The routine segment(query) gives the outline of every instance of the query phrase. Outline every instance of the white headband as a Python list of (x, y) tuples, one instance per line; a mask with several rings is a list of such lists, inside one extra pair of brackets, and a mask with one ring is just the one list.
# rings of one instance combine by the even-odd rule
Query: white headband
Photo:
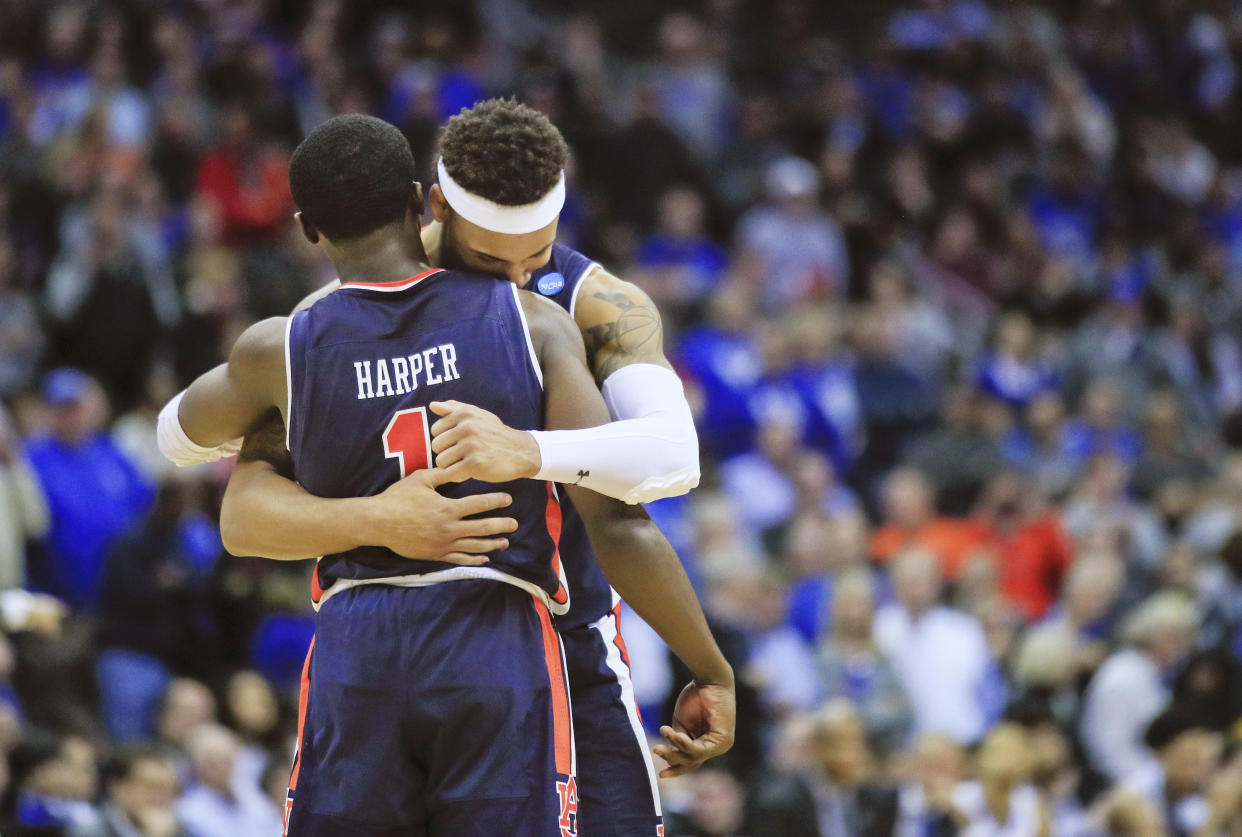
[(438, 163), (438, 174), (439, 184), (446, 201), (455, 212), (468, 221), (490, 231), (503, 234), (525, 234), (544, 228), (557, 218), (563, 207), (566, 193), (564, 171), (556, 184), (544, 197), (532, 203), (519, 206), (508, 206), (499, 204), (467, 191), (451, 178), (441, 157)]

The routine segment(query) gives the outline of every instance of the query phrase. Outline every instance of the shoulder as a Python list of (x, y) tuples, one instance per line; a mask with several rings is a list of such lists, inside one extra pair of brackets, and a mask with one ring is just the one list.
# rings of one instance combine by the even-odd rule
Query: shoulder
[(230, 356), (249, 357), (270, 351), (274, 348), (283, 350), (285, 334), (290, 318), (281, 316), (264, 319), (249, 326), (240, 336), (235, 344)]
[(894, 602), (878, 607), (874, 620), (874, 628), (877, 638), (882, 644), (892, 648), (892, 643), (896, 642), (910, 630), (910, 624), (904, 610)]
[(531, 337), (537, 348), (547, 341), (557, 342), (568, 341), (581, 346), (582, 342), (579, 331), (574, 321), (561, 306), (535, 293), (526, 291), (518, 291), (516, 295), (531, 332)]
[(636, 363), (652, 363), (672, 369), (663, 352), (663, 327), (658, 309), (645, 292), (599, 267), (585, 279), (577, 294), (573, 315), (585, 342), (597, 383), (602, 384), (617, 368)]
[(597, 265), (585, 275), (581, 281), (575, 311), (575, 318), (581, 322), (592, 319), (592, 313), (604, 308), (615, 316), (615, 309), (619, 304), (647, 307), (655, 311), (655, 305), (648, 295), (636, 285), (619, 277), (605, 269)]
[(229, 355), (229, 369), (231, 374), (246, 377), (252, 375), (259, 376), (267, 373), (278, 366), (283, 374), (285, 359), (285, 347), (286, 333), (291, 317), (273, 317), (254, 324), (245, 330), (238, 339)]
[(964, 813), (972, 819), (980, 813), (980, 809), (984, 803), (984, 797), (982, 785), (976, 780), (969, 780), (958, 784), (952, 792), (952, 799), (956, 806), (962, 809)]
[(28, 461), (45, 456), (55, 445), (53, 436), (48, 432), (44, 430), (40, 430), (27, 439), (23, 447), (23, 452)]
[(955, 608), (940, 606), (933, 609), (928, 615), (934, 619), (937, 626), (943, 631), (963, 642), (976, 641), (986, 644), (986, 635), (979, 620), (970, 614)]
[(1114, 653), (1103, 662), (1093, 678), (1091, 685), (1099, 689), (1122, 688), (1131, 688), (1136, 683), (1150, 679), (1150, 673), (1155, 667), (1138, 652), (1127, 647)]
[(310, 307), (334, 291), (340, 288), (341, 284), (339, 279), (335, 279), (304, 297), (294, 308), (294, 313)]

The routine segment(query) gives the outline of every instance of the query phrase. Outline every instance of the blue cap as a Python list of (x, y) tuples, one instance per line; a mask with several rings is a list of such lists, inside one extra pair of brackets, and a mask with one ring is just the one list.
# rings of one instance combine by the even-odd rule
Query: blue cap
[(77, 369), (66, 367), (60, 367), (49, 372), (44, 378), (42, 392), (44, 400), (49, 404), (55, 406), (64, 406), (80, 402), (87, 392), (90, 386), (91, 380), (89, 376)]

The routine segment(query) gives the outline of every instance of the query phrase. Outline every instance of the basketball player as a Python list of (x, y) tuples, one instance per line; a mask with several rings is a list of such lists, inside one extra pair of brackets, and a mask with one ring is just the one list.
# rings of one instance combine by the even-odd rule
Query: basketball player
[[(497, 274), (553, 300), (570, 312), (586, 340), (591, 367), (616, 422), (597, 429), (544, 433), (513, 432), (482, 411), (459, 404), (430, 406), (447, 414), (433, 425), (436, 460), (451, 473), (499, 482), (530, 476), (581, 483), (614, 497), (641, 501), (683, 493), (698, 482), (697, 439), (681, 386), (663, 354), (659, 313), (642, 292), (571, 249), (553, 243), (563, 194), (562, 171), (569, 155), (559, 132), (543, 115), (510, 100), (483, 101), (450, 121), (443, 136), (439, 183), (429, 190), (435, 221), (423, 234), (434, 262)], [(570, 613), (556, 619), (566, 648), (579, 748), (581, 811), (589, 837), (597, 825), (619, 835), (653, 835), (660, 826), (659, 802), (633, 697), (614, 597), (590, 553), (582, 524), (568, 502), (563, 509), (562, 555), (573, 595)], [(464, 563), (503, 544), (501, 517), (462, 522), (448, 500), (430, 490), (419, 475), (394, 485), (364, 510), (345, 513), (336, 506), (347, 501), (312, 497), (265, 462), (243, 456), (230, 484), (221, 524), (231, 551), (277, 558), (306, 558), (369, 543), (388, 546), (410, 557), (443, 557)], [(659, 754), (672, 764), (666, 775), (683, 772), (728, 749), (732, 741), (732, 690), (698, 682), (686, 688)], [(279, 460), (282, 434), (268, 430), (268, 454), (258, 436), (250, 441), (249, 453)], [(660, 605), (646, 605), (640, 592), (622, 589), (623, 596), (658, 628)]]
[[(556, 551), (561, 518), (557, 489), (548, 481), (519, 480), (505, 484), (518, 527), (483, 567), (404, 559), (383, 548), (362, 547), (322, 558), (316, 569), (317, 631), (309, 661), (288, 831), (292, 834), (577, 835), (576, 775), (561, 648), (549, 612), (567, 613), (569, 602)], [(348, 116), (331, 119), (304, 139), (290, 162), (290, 180), (305, 236), (324, 247), (341, 276), (341, 287), (292, 317), (266, 320), (245, 331), (225, 364), (199, 378), (180, 399), (178, 419), (187, 437), (209, 447), (245, 433), (273, 411), (282, 415), (296, 480), (319, 496), (349, 498), (370, 495), (431, 462), (427, 407), (434, 400), (474, 403), (515, 427), (580, 428), (608, 420), (607, 407), (593, 384), (576, 326), (559, 308), (506, 282), (428, 267), (417, 224), (424, 204), (408, 145), (398, 130), (372, 117)], [(714, 642), (680, 566), (642, 510), (570, 486), (608, 575), (625, 588), (658, 590), (639, 597), (664, 603), (665, 640), (705, 683), (732, 683), (732, 673)], [(480, 490), (470, 483), (440, 488), (459, 498)]]

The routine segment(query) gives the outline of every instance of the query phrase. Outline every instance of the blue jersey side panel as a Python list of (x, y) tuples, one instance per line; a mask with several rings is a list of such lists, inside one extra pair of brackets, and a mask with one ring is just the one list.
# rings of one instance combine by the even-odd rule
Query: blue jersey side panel
[[(563, 522), (561, 541), (561, 552), (567, 584), (572, 595), (570, 612), (557, 618), (558, 627), (564, 629), (578, 628), (594, 623), (608, 613), (614, 605), (612, 590), (597, 562), (580, 516), (573, 507), (566, 493), (561, 490)], [(582, 281), (596, 264), (584, 255), (564, 245), (555, 244), (548, 264), (533, 274), (527, 287), (556, 302), (573, 316), (575, 299)]]
[[(542, 428), (543, 396), (522, 318), (510, 283), (440, 270), (401, 290), (348, 284), (291, 318), (289, 338), (291, 401), (288, 428), (296, 478), (311, 493), (326, 497), (372, 496), (384, 490), (406, 472), (425, 467), (430, 456), (428, 427), (436, 418), (425, 409), (430, 402), (451, 399), (474, 404), (495, 413), (506, 425), (521, 429)], [(514, 496), (513, 506), (503, 511), (521, 521), (506, 551), (492, 554), (490, 567), (527, 580), (562, 598), (555, 563), (557, 550), (548, 528), (549, 484), (526, 479), (499, 486), (472, 481), (439, 489), (451, 497), (502, 490)], [(430, 572), (450, 565), (405, 559), (383, 548), (367, 547), (321, 558), (317, 580), (325, 589), (339, 578), (380, 578)]]

